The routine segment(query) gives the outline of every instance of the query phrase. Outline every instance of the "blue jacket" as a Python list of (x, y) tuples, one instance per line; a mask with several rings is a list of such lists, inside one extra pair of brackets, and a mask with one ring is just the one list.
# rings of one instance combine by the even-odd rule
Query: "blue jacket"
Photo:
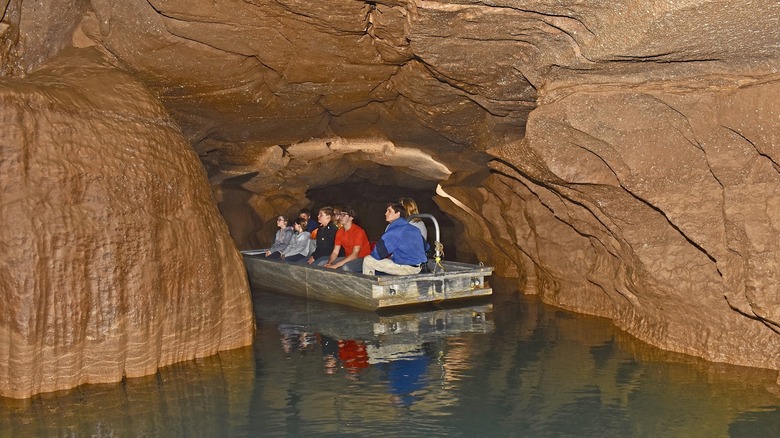
[(420, 230), (401, 218), (390, 223), (390, 224), (370, 255), (376, 259), (383, 259), (389, 256), (394, 263), (402, 265), (418, 265), (427, 261), (427, 257), (424, 249), (424, 242)]
[(306, 231), (311, 232), (318, 228), (320, 225), (317, 220), (313, 218), (309, 218), (307, 224)]

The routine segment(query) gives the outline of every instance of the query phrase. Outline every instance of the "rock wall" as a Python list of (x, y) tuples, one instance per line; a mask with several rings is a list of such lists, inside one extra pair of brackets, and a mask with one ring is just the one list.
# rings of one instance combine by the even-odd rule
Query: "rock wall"
[[(530, 116), (525, 141), (495, 149), (494, 173), (480, 190), (456, 194), (482, 218), (481, 227), (471, 227), (472, 241), (493, 242), (479, 250), (498, 265), (517, 264), (525, 276), (526, 290), (541, 294), (545, 301), (573, 310), (609, 317), (619, 326), (643, 340), (669, 350), (691, 354), (714, 361), (780, 369), (780, 297), (777, 293), (780, 219), (778, 150), (780, 81), (757, 81), (714, 91), (681, 94), (642, 90), (609, 90), (576, 92), (538, 107)], [(473, 216), (451, 207), (450, 212), (472, 222)], [(491, 246), (499, 247), (505, 256), (491, 256)]]
[(161, 366), (251, 344), (254, 332), (254, 321), (243, 262), (220, 216), (201, 164), (173, 120), (145, 87), (111, 65), (94, 49), (70, 49), (25, 78), (0, 80), (0, 173), (3, 182), (0, 197), (0, 298), (0, 396), (23, 398), (37, 393), (69, 388), (85, 383), (109, 382), (155, 373)]
[[(450, 170), (450, 176), (406, 171), (426, 162), (386, 165), (397, 170), (399, 185), (442, 179), (437, 203), (460, 223), (479, 259), (496, 265), (498, 272), (523, 279), (526, 291), (540, 294), (546, 302), (577, 311), (606, 316), (637, 337), (664, 348), (725, 362), (780, 369), (780, 305), (775, 285), (780, 269), (776, 196), (778, 188), (778, 73), (780, 69), (780, 4), (774, 0), (744, 2), (737, 7), (725, 0), (562, 0), (439, 1), (263, 0), (232, 2), (197, 0), (53, 0), (44, 7), (34, 0), (4, 0), (0, 52), (3, 74), (21, 77), (67, 45), (95, 46), (155, 94), (178, 124), (206, 168), (241, 245), (274, 228), (266, 222), (281, 210), (297, 210), (308, 189), (343, 182), (347, 174), (371, 175), (385, 149), (363, 149), (341, 154), (330, 142), (388, 144), (399, 150), (416, 150)], [(295, 158), (296, 147), (314, 144), (324, 153)], [(29, 125), (19, 131), (30, 137), (36, 128)], [(167, 199), (164, 185), (156, 196)]]

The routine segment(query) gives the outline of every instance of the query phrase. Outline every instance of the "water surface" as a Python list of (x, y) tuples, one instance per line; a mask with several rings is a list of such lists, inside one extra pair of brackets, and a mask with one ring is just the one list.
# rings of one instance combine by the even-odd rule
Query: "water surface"
[(780, 436), (780, 392), (776, 372), (708, 363), (694, 358), (663, 352), (633, 339), (604, 320), (562, 311), (517, 294), (510, 283), (494, 279), (495, 295), (489, 299), (446, 308), (419, 308), (411, 313), (382, 313), (366, 312), (254, 290), (258, 335), (253, 346), (165, 368), (154, 376), (108, 385), (91, 385), (21, 401), (0, 399), (0, 437), (93, 436), (149, 437), (362, 436), (405, 437), (413, 436), (660, 437)]

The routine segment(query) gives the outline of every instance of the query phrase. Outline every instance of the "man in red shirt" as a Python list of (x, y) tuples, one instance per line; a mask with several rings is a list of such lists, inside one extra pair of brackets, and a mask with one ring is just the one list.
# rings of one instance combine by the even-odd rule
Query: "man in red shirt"
[[(362, 272), (362, 268), (363, 258), (370, 254), (371, 250), (369, 241), (365, 232), (361, 227), (353, 222), (356, 216), (353, 207), (342, 208), (340, 217), (342, 226), (336, 233), (334, 249), (324, 267), (354, 272)], [(344, 248), (345, 257), (337, 257), (341, 248)]]

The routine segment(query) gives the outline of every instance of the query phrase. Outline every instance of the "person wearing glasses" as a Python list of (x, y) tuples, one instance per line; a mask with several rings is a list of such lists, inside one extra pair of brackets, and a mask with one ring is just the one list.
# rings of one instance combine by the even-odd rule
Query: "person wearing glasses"
[(283, 215), (277, 216), (277, 225), (279, 229), (277, 230), (273, 244), (264, 254), (266, 258), (279, 259), (281, 255), (281, 251), (288, 245), (293, 235), (293, 228), (289, 226), (289, 218)]
[[(355, 210), (348, 206), (341, 209), (340, 214), (340, 218), (341, 228), (336, 232), (334, 248), (330, 255), (323, 265), (325, 268), (340, 269), (345, 271), (358, 272), (362, 272), (363, 258), (370, 254), (371, 250), (369, 241), (365, 230), (354, 222), (356, 215)], [(343, 248), (344, 256), (340, 258), (339, 253)]]

